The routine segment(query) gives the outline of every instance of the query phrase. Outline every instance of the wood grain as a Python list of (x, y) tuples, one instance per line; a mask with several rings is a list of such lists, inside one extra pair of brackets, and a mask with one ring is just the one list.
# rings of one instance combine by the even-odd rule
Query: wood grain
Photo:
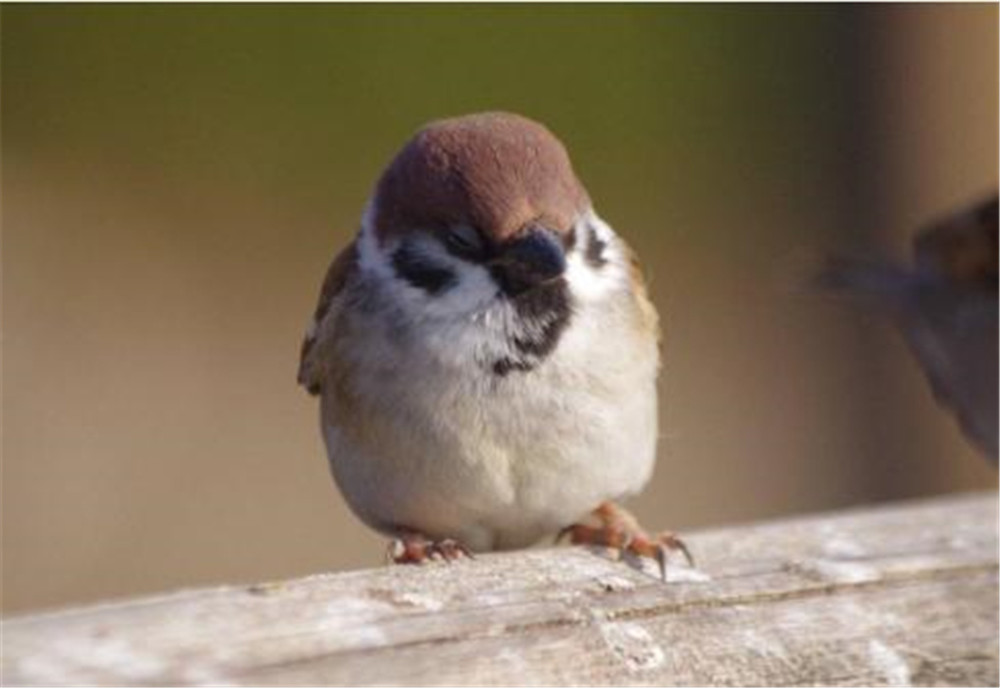
[(699, 564), (697, 571), (673, 561), (666, 585), (636, 562), (613, 562), (595, 551), (567, 548), (482, 556), (473, 561), (316, 575), (299, 580), (188, 591), (3, 621), (3, 684), (279, 684), (384, 685), (389, 684), (818, 685), (998, 685), (998, 567), (997, 494), (991, 493), (912, 502), (693, 534), (686, 538)]

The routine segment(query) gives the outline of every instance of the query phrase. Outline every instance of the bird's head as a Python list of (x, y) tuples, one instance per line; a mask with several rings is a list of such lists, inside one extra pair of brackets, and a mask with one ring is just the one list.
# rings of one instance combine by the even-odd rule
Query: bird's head
[(589, 196), (576, 175), (563, 144), (544, 126), (521, 116), (502, 113), (486, 113), (433, 122), (418, 132), (398, 153), (381, 176), (366, 211), (359, 243), (359, 261), (362, 269), (379, 276), (401, 313), (425, 321), (479, 321), (500, 330), (528, 358), (542, 356), (554, 347), (571, 318), (577, 301), (602, 293), (626, 276), (613, 231), (592, 212)]

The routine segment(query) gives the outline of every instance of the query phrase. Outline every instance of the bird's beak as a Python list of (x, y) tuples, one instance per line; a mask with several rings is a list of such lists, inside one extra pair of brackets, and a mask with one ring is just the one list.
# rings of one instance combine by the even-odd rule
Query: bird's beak
[(490, 264), (491, 271), (504, 293), (510, 296), (515, 296), (532, 288), (561, 276), (566, 268), (566, 259), (564, 247), (553, 232), (539, 225), (531, 225), (523, 232), (502, 247), (499, 254)]

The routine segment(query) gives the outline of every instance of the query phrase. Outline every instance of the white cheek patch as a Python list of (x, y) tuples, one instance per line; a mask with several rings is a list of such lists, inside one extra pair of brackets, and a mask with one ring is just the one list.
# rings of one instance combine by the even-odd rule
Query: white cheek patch
[(458, 276), (458, 285), (443, 296), (441, 300), (450, 303), (446, 310), (452, 311), (452, 309), (465, 313), (470, 313), (480, 310), (495, 299), (499, 291), (498, 286), (488, 271), (483, 267), (455, 259), (451, 267)]
[[(590, 211), (580, 219), (574, 229), (575, 235), (574, 249), (567, 257), (567, 268), (566, 277), (575, 298), (584, 301), (595, 301), (622, 287), (626, 279), (627, 273), (618, 238), (610, 226), (598, 217), (594, 212)], [(590, 232), (594, 232), (596, 236), (605, 246), (602, 257), (607, 261), (599, 267), (591, 264), (586, 257)]]
[(401, 279), (391, 264), (391, 257), (398, 246), (398, 242), (382, 247), (378, 246), (371, 220), (375, 212), (370, 203), (364, 213), (359, 241), (359, 261), (361, 269), (378, 275), (396, 300), (403, 304), (407, 312), (420, 314), (421, 319), (451, 319), (467, 317), (481, 310), (496, 298), (498, 288), (488, 271), (483, 267), (458, 258), (448, 253), (440, 243), (428, 237), (421, 239), (411, 239), (410, 244), (417, 251), (454, 274), (456, 283), (436, 293), (432, 294)]
[(596, 233), (597, 237), (609, 245), (614, 242), (617, 238), (616, 234), (609, 224), (602, 220), (596, 213), (591, 210), (582, 218), (591, 225), (592, 230)]
[(484, 309), (497, 297), (498, 287), (489, 272), (483, 267), (457, 258), (446, 252), (438, 243), (427, 248), (427, 253), (437, 263), (452, 271), (455, 276), (455, 284), (435, 295), (421, 293), (426, 315), (430, 317), (452, 318), (471, 315)]

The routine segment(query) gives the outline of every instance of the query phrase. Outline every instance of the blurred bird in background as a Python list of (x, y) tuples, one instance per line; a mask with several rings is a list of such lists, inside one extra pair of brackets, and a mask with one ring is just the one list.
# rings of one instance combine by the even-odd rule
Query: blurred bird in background
[(823, 288), (846, 293), (882, 311), (894, 320), (920, 363), (937, 401), (954, 413), (964, 433), (995, 464), (998, 456), (998, 196), (993, 197), (936, 221), (918, 233), (914, 240), (915, 265), (911, 268), (837, 256), (830, 257), (819, 273), (817, 282)]

